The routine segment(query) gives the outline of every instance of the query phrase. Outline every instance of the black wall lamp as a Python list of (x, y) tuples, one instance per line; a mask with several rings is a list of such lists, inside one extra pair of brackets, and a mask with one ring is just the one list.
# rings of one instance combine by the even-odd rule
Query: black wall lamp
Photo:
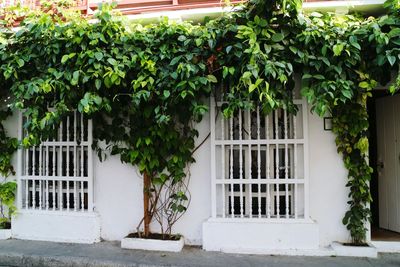
[(333, 125), (333, 117), (325, 117), (323, 118), (324, 120), (324, 130), (327, 131), (332, 131)]

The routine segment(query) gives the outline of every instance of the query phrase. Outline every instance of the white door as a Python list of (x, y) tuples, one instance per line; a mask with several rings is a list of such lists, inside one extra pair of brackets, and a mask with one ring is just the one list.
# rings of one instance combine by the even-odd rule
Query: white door
[(379, 226), (384, 229), (400, 232), (400, 146), (400, 95), (380, 98), (376, 100), (377, 143), (378, 149), (377, 160), (377, 164), (379, 195)]

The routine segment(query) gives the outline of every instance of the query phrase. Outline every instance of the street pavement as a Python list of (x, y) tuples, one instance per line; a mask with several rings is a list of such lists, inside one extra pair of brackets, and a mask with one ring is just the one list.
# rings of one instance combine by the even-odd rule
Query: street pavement
[(120, 242), (103, 242), (90, 245), (82, 244), (59, 243), (36, 241), (14, 240), (5, 240), (0, 242), (0, 266), (17, 266), (64, 267), (69, 266), (78, 267), (103, 267), (107, 266), (114, 267), (129, 267), (133, 266), (142, 267), (181, 267), (185, 266), (196, 267), (216, 266), (239, 267), (255, 266), (276, 267), (337, 267), (341, 266), (356, 267), (400, 267), (400, 254), (382, 254), (376, 259), (341, 257), (310, 257), (288, 256), (274, 256), (231, 254), (216, 252), (207, 252), (202, 250), (198, 247), (185, 247), (183, 251), (179, 253), (151, 252), (145, 251), (120, 249)]

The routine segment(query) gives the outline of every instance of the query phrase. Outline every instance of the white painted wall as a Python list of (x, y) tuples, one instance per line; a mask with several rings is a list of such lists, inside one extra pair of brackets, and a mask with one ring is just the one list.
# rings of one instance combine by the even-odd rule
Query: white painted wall
[(341, 156), (336, 152), (335, 137), (331, 131), (324, 131), (323, 119), (314, 114), (309, 113), (308, 117), (309, 127), (309, 170), (310, 216), (319, 224), (320, 246), (327, 246), (334, 241), (349, 241), (349, 233), (342, 223), (342, 219), (348, 208), (347, 201), (348, 190), (345, 186), (347, 182), (347, 171), (344, 166)]
[[(309, 113), (308, 117), (309, 125), (309, 168), (310, 216), (316, 223), (318, 227), (320, 247), (324, 247), (335, 241), (347, 241), (350, 236), (341, 221), (347, 209), (346, 171), (343, 165), (341, 156), (337, 154), (333, 134), (329, 131), (324, 131), (322, 119)], [(100, 162), (96, 156), (94, 160), (94, 188), (95, 210), (99, 214), (101, 238), (107, 240), (120, 240), (134, 230), (142, 217), (142, 180), (136, 168), (121, 163), (118, 157), (108, 157), (105, 162)], [(193, 164), (190, 169), (191, 176), (189, 185), (192, 198), (191, 204), (187, 212), (175, 226), (174, 232), (183, 234), (189, 244), (201, 245), (203, 224), (211, 215), (210, 140), (209, 138), (196, 153), (195, 157), (197, 162)], [(208, 134), (210, 130), (210, 124), (209, 115), (197, 126), (200, 134), (197, 143), (201, 142)], [(17, 136), (17, 117), (13, 116), (5, 124), (10, 135)], [(35, 229), (30, 221), (29, 228)], [(16, 160), (13, 161), (16, 167)]]
[(100, 241), (100, 226), (98, 214), (91, 212), (78, 213), (66, 212), (55, 212), (39, 211), (23, 211), (18, 213), (12, 220), (12, 237), (19, 239), (35, 240), (80, 243), (94, 243)]
[(203, 249), (210, 251), (221, 251), (231, 253), (269, 253), (275, 250), (319, 250), (319, 233), (318, 224), (310, 220), (299, 222), (258, 222), (254, 221), (250, 222), (226, 222), (216, 219), (211, 219), (203, 224)]
[(143, 204), (142, 201), (142, 181), (135, 168), (121, 163), (118, 157), (115, 156), (107, 158), (105, 162), (99, 162), (98, 157), (94, 158), (94, 199), (95, 211), (99, 213), (101, 225), (101, 238), (108, 240), (120, 240), (135, 229), (142, 215)]

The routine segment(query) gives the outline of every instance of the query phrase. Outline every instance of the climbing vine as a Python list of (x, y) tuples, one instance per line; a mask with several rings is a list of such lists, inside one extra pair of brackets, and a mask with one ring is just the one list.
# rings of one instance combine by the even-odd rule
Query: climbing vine
[[(66, 8), (64, 3), (41, 12), (27, 13), (17, 32), (3, 26), (0, 31), (0, 94), (3, 98), (11, 96), (13, 110), (22, 110), (30, 119), (24, 126), (29, 133), (20, 144), (29, 147), (55, 134), (53, 130), (63, 118), (75, 109), (94, 120), (95, 147), (102, 159), (105, 150), (114, 155), (119, 155), (122, 161), (138, 167), (145, 180), (144, 194), (147, 199), (144, 214), (144, 235), (149, 235), (149, 225), (152, 220), (159, 221), (163, 233), (171, 234), (173, 224), (187, 208), (189, 201), (187, 189), (187, 169), (194, 160), (195, 141), (198, 134), (194, 126), (208, 112), (207, 97), (221, 95), (227, 103), (222, 110), (227, 118), (240, 109), (250, 109), (260, 106), (266, 115), (279, 107), (295, 113), (297, 109), (292, 100), (299, 94), (295, 90), (296, 75), (300, 75), (302, 84), (301, 94), (311, 105), (312, 111), (320, 115), (332, 114), (337, 147), (348, 170), (349, 208), (343, 219), (355, 243), (363, 243), (366, 237), (366, 222), (371, 218), (368, 204), (371, 200), (369, 185), (372, 170), (368, 163), (368, 115), (366, 111), (366, 101), (377, 82), (384, 84), (391, 80), (390, 71), (398, 72), (400, 44), (399, 1), (387, 1), (385, 5), (390, 11), (387, 15), (375, 18), (352, 15), (322, 14), (318, 13), (302, 14), (300, 0), (251, 0), (239, 11), (225, 14), (202, 25), (164, 21), (144, 26), (130, 22), (112, 11), (112, 5), (103, 5), (96, 15), (97, 23), (92, 23)], [(16, 146), (14, 140), (5, 138), (0, 146), (6, 160), (0, 160), (0, 170), (12, 171), (9, 159)], [(400, 80), (399, 76), (391, 88), (392, 94), (399, 86)], [(3, 17), (3, 25), (11, 25)]]
[[(16, 184), (14, 181), (10, 181), (6, 179), (10, 175), (15, 174), (14, 169), (11, 162), (12, 156), (18, 147), (18, 141), (16, 138), (12, 138), (8, 137), (3, 125), (0, 125), (0, 175), (4, 177), (5, 179), (1, 179), (0, 184), (0, 229), (6, 228), (10, 228), (11, 217), (15, 212), (16, 210), (14, 202), (15, 202), (15, 194)], [(4, 107), (4, 109), (0, 111), (0, 121), (3, 121), (7, 119), (11, 113), (8, 107)]]

